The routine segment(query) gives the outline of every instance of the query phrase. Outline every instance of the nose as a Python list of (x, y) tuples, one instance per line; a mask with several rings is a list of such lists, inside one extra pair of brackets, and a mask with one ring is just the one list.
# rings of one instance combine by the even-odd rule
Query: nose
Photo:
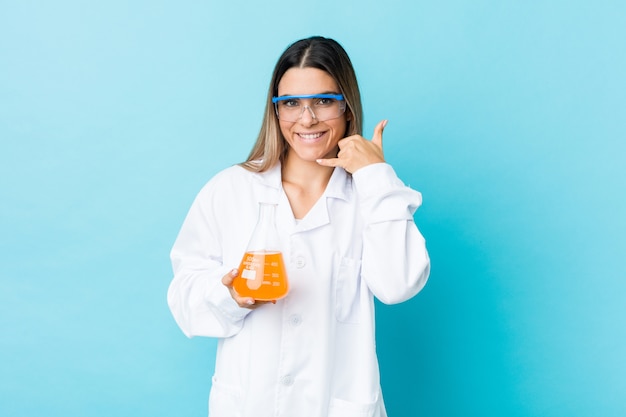
[(303, 125), (305, 126), (309, 126), (317, 123), (318, 121), (311, 107), (307, 105), (303, 106), (303, 107), (299, 122)]

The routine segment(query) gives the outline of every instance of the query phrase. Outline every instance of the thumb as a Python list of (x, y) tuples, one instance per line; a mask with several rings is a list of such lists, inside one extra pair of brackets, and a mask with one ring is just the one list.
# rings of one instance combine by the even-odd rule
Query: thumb
[(232, 287), (233, 282), (234, 278), (238, 276), (238, 269), (233, 269), (227, 273), (222, 279), (222, 284), (228, 287)]
[(382, 149), (382, 140), (383, 132), (388, 122), (389, 121), (385, 119), (378, 123), (375, 128), (373, 136), (371, 141), (375, 144)]

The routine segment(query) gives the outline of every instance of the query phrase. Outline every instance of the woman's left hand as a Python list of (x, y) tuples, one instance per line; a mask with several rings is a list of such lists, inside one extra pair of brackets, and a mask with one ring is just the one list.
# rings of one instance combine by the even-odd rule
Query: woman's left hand
[(354, 173), (359, 169), (371, 164), (376, 163), (385, 162), (383, 154), (382, 143), (382, 135), (388, 120), (383, 120), (376, 125), (372, 140), (368, 140), (359, 135), (355, 135), (344, 138), (338, 142), (339, 150), (336, 158), (322, 159), (318, 159), (317, 163), (321, 165), (333, 167), (340, 166), (350, 173)]

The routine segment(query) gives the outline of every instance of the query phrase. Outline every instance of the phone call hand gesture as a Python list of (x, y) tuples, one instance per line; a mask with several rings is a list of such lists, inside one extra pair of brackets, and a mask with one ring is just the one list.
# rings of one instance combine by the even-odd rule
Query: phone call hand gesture
[(376, 163), (385, 162), (382, 146), (382, 137), (383, 131), (387, 124), (387, 120), (383, 120), (376, 125), (372, 139), (368, 140), (359, 135), (354, 135), (341, 139), (338, 143), (339, 151), (336, 158), (322, 159), (318, 159), (317, 163), (324, 166), (334, 167), (339, 166), (343, 168), (347, 171), (353, 173), (359, 169), (371, 164)]

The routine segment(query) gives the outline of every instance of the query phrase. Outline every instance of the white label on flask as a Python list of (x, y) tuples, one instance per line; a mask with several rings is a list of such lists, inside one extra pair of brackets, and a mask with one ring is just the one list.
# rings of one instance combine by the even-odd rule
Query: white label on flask
[(256, 277), (256, 270), (244, 269), (243, 270), (241, 276), (242, 278), (250, 280), (254, 280)]

